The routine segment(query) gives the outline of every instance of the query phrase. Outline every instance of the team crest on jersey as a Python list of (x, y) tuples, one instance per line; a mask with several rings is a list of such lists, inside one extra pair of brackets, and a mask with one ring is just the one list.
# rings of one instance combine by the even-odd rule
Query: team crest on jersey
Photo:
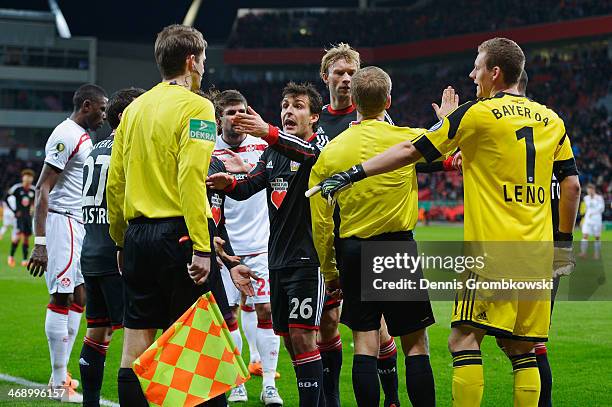
[(279, 209), (286, 195), (288, 187), (288, 183), (282, 178), (276, 178), (271, 182), (271, 186), (273, 190), (270, 197), (271, 201), (276, 208)]
[(431, 127), (428, 131), (429, 132), (433, 132), (441, 128), (443, 124), (443, 119), (440, 120), (440, 121)]
[(216, 128), (216, 123), (212, 121), (196, 119), (190, 119), (189, 126), (189, 134), (190, 138), (194, 139), (205, 140), (215, 142), (216, 140), (217, 129)]
[(214, 221), (216, 226), (220, 226), (219, 225), (221, 218), (221, 212), (222, 200), (219, 195), (219, 194), (214, 193), (211, 197), (211, 210), (213, 218)]
[(295, 172), (298, 171), (299, 167), (300, 167), (300, 163), (295, 161), (291, 161), (290, 164), (290, 170), (291, 172)]
[(266, 166), (267, 169), (273, 169), (273, 162), (271, 161), (269, 161)]
[(69, 277), (63, 277), (60, 281), (60, 285), (65, 288), (70, 286), (71, 285), (71, 281)]

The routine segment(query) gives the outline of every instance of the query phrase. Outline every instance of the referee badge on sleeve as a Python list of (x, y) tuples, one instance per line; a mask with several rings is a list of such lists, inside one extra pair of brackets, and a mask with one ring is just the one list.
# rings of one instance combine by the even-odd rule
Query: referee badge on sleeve
[(189, 134), (190, 138), (210, 141), (214, 143), (216, 140), (217, 129), (216, 128), (216, 122), (212, 121), (197, 119), (190, 119), (189, 126)]

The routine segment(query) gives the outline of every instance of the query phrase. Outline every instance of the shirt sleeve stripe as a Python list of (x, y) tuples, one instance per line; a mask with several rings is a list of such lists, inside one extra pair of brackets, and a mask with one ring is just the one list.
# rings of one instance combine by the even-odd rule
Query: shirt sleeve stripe
[(425, 159), (429, 162), (435, 161), (437, 158), (441, 157), (441, 154), (426, 136), (424, 136), (413, 142), (414, 147), (422, 154)]
[(452, 140), (455, 136), (463, 117), (469, 109), (471, 107), (477, 103), (477, 101), (470, 101), (463, 104), (456, 109), (447, 116), (450, 125), (448, 133), (448, 138)]
[(575, 175), (579, 175), (576, 164), (574, 158), (563, 160), (553, 162), (553, 173), (559, 182), (560, 182), (565, 178), (569, 176)]

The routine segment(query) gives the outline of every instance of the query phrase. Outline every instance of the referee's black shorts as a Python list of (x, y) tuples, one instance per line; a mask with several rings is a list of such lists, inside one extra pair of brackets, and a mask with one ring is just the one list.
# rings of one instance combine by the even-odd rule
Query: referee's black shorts
[[(409, 334), (431, 325), (435, 322), (433, 312), (429, 300), (425, 301), (361, 301), (361, 244), (370, 241), (413, 241), (412, 232), (406, 232), (386, 233), (366, 239), (353, 238), (339, 239), (336, 246), (340, 248), (339, 274), (343, 295), (343, 303), (341, 317), (341, 322), (352, 330), (365, 332), (380, 329), (380, 318), (384, 315), (390, 336), (401, 336)], [(422, 271), (420, 267), (414, 278), (422, 278)], [(416, 255), (416, 247), (409, 245), (409, 250), (414, 250)]]
[(190, 241), (179, 243), (180, 238), (189, 234), (183, 218), (152, 219), (138, 218), (131, 221), (126, 231), (124, 249), (124, 266), (123, 275), (125, 286), (125, 302), (124, 327), (134, 329), (166, 329), (175, 321), (205, 292), (212, 291), (224, 317), (231, 315), (214, 251), (213, 239), (214, 223), (209, 220), (209, 229), (211, 233), (211, 270), (207, 281), (202, 285), (196, 285), (191, 279), (187, 271), (187, 265), (192, 260), (192, 245)]

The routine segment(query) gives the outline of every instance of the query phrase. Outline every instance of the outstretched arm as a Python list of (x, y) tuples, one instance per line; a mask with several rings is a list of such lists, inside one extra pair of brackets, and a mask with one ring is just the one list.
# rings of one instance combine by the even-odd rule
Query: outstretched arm
[(255, 111), (250, 106), (247, 114), (243, 113), (239, 113), (234, 117), (233, 122), (237, 130), (261, 138), (267, 142), (269, 146), (290, 159), (301, 163), (311, 159), (316, 159), (320, 153), (322, 146), (320, 143), (311, 143), (300, 138), (284, 132), (279, 128), (268, 123)]

